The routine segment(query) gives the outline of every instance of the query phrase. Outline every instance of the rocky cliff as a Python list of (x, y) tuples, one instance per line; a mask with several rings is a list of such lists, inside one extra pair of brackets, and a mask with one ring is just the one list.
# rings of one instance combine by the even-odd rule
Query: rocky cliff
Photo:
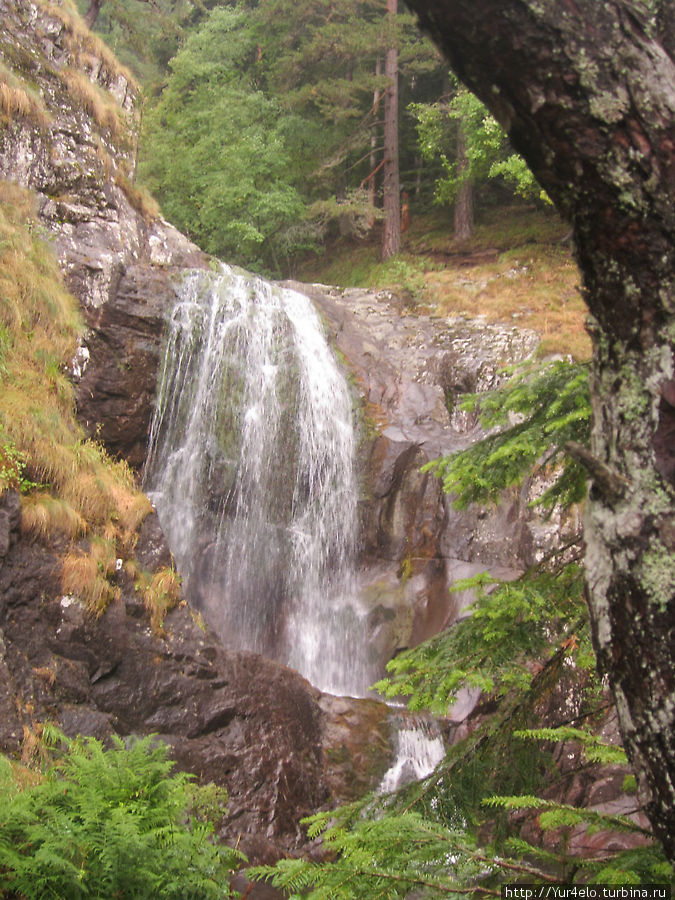
[[(25, 736), (47, 719), (58, 721), (67, 734), (158, 733), (172, 746), (179, 764), (203, 778), (227, 785), (230, 795), (229, 814), (221, 833), (256, 859), (269, 859), (304, 842), (297, 819), (323, 804), (353, 797), (357, 791), (374, 787), (389, 764), (392, 752), (387, 708), (371, 702), (325, 700), (296, 672), (252, 654), (225, 654), (196, 613), (184, 603), (168, 615), (161, 634), (154, 629), (133, 578), (119, 567), (115, 600), (98, 619), (60, 586), (64, 546), (63, 537), (43, 534), (36, 539), (22, 531), (19, 495), (7, 490), (0, 496), (0, 750), (17, 753)], [(79, 300), (86, 325), (71, 365), (80, 421), (112, 451), (139, 467), (144, 461), (165, 317), (174, 300), (174, 279), (186, 268), (209, 266), (210, 260), (159, 216), (133, 182), (138, 109), (132, 79), (64, 4), (0, 0), (0, 81), (4, 87), (0, 126), (0, 169), (2, 176), (34, 191), (39, 226), (54, 248), (67, 284)], [(155, 516), (148, 516), (134, 541), (133, 562), (150, 573), (172, 562)]]
[(122, 455), (135, 465), (142, 464), (151, 412), (164, 316), (173, 299), (172, 276), (184, 266), (208, 266), (208, 258), (159, 216), (150, 201), (134, 184), (136, 145), (139, 116), (136, 89), (129, 73), (121, 68), (108, 49), (86, 29), (66, 3), (56, 4), (5, 0), (0, 3), (0, 54), (5, 61), (0, 77), (6, 85), (4, 123), (0, 131), (0, 169), (3, 177), (32, 189), (36, 193), (39, 218), (51, 238), (68, 286), (80, 300), (88, 327), (74, 361), (80, 417), (91, 433), (96, 433), (114, 453)]
[[(30, 95), (33, 105), (9, 113), (0, 134), (0, 162), (4, 176), (31, 188), (36, 192), (39, 218), (51, 236), (69, 287), (80, 300), (88, 327), (72, 360), (80, 420), (110, 451), (140, 468), (144, 461), (165, 317), (175, 298), (174, 281), (186, 267), (209, 266), (209, 259), (160, 217), (134, 183), (138, 104), (132, 78), (64, 4), (0, 1), (2, 24), (0, 44), (14, 92)], [(362, 406), (362, 448), (363, 592), (372, 600), (371, 641), (376, 656), (384, 662), (397, 648), (414, 644), (448, 624), (457, 613), (462, 597), (450, 599), (447, 589), (451, 582), (486, 568), (498, 575), (516, 574), (549, 549), (561, 522), (542, 522), (527, 509), (529, 485), (493, 510), (454, 511), (433, 476), (420, 474), (419, 466), (438, 455), (464, 447), (482, 433), (477, 423), (453, 408), (460, 393), (494, 387), (501, 367), (531, 354), (537, 343), (536, 335), (485, 323), (410, 315), (393, 295), (293, 285), (309, 294), (323, 312), (334, 341), (353, 375), (355, 401)]]

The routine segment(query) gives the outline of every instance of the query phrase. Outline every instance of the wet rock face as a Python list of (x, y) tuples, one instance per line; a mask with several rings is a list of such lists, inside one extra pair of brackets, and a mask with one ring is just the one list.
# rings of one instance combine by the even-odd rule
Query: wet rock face
[(175, 296), (171, 281), (167, 273), (143, 264), (137, 264), (120, 274), (112, 299), (98, 309), (87, 311), (87, 321), (91, 328), (87, 342), (89, 361), (78, 381), (76, 395), (79, 418), (90, 434), (98, 434), (112, 453), (125, 457), (132, 466), (140, 467), (144, 461), (156, 387), (157, 374), (161, 360), (161, 346), (166, 313)]
[(0, 568), (13, 543), (15, 543), (19, 536), (20, 516), (20, 500), (17, 492), (8, 490), (0, 495)]
[(461, 450), (485, 435), (475, 415), (457, 409), (460, 394), (489, 390), (500, 385), (504, 366), (526, 359), (536, 349), (538, 337), (514, 327), (469, 320), (409, 314), (392, 293), (292, 284), (309, 295), (323, 313), (329, 333), (354, 380), (355, 403), (363, 408), (360, 470), (363, 474), (361, 587), (372, 608), (369, 623), (371, 646), (378, 659), (386, 660), (400, 648), (416, 644), (450, 624), (471, 598), (448, 593), (448, 587), (458, 580), (488, 569), (495, 577), (513, 577), (538, 560), (555, 545), (563, 526), (573, 530), (576, 523), (563, 523), (558, 516), (546, 521), (527, 507), (540, 487), (534, 480), (506, 496), (497, 508), (472, 507), (458, 513), (434, 476), (420, 470), (429, 460)]
[[(11, 537), (0, 570), (0, 752), (18, 752), (24, 729), (46, 720), (56, 721), (68, 735), (89, 734), (105, 741), (111, 734), (138, 735), (154, 733), (169, 744), (179, 767), (229, 789), (228, 814), (221, 826), (222, 838), (241, 847), (253, 861), (271, 861), (307, 841), (298, 821), (324, 805), (335, 804), (375, 788), (390, 759), (388, 708), (378, 702), (324, 697), (296, 672), (255, 654), (226, 652), (184, 603), (169, 614), (164, 638), (151, 632), (147, 611), (124, 572), (118, 575), (122, 596), (98, 620), (91, 617), (76, 598), (55, 594), (61, 564), (51, 548), (20, 538), (15, 493), (0, 496), (0, 511), (11, 510)], [(170, 558), (153, 515), (140, 531), (137, 559), (153, 570)]]
[(86, 353), (86, 364), (74, 374), (77, 385), (76, 395), (79, 418), (89, 434), (96, 434), (113, 454), (125, 458), (132, 466), (140, 468), (145, 460), (150, 425), (152, 416), (166, 320), (176, 298), (176, 284), (186, 269), (207, 266), (208, 258), (167, 223), (159, 222), (148, 228), (140, 259), (127, 267), (119, 263), (115, 276), (111, 281), (108, 301), (100, 307), (84, 307), (85, 319), (89, 327), (83, 346)]
[(332, 796), (342, 803), (351, 801), (363, 796), (378, 785), (392, 760), (393, 750), (393, 727), (390, 709), (385, 704), (371, 700), (359, 700), (322, 694), (319, 701), (323, 718), (323, 751), (326, 768), (325, 781)]

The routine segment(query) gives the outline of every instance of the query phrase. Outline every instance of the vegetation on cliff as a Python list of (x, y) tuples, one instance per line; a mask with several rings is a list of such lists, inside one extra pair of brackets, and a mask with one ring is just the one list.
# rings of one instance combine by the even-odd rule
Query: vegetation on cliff
[(61, 532), (71, 539), (93, 528), (124, 541), (149, 510), (148, 501), (133, 488), (131, 475), (124, 463), (111, 463), (96, 442), (85, 440), (75, 418), (72, 384), (68, 376), (71, 361), (84, 326), (77, 301), (64, 289), (56, 260), (45, 240), (40, 238), (33, 207), (34, 199), (30, 193), (3, 181), (0, 212), (2, 298), (0, 307), (3, 398), (0, 420), (5, 451), (15, 459), (13, 467), (5, 466), (4, 479), (8, 486), (27, 478), (34, 487), (25, 499), (24, 526), (31, 534)]
[(22, 491), (22, 529), (28, 537), (54, 542), (62, 552), (62, 590), (80, 597), (94, 614), (100, 614), (118, 593), (115, 583), (115, 569), (125, 561), (152, 610), (154, 627), (160, 628), (165, 611), (177, 602), (176, 575), (169, 570), (152, 577), (139, 572), (132, 559), (140, 525), (152, 508), (149, 499), (139, 490), (134, 473), (123, 460), (113, 460), (99, 443), (86, 437), (76, 418), (71, 361), (84, 327), (78, 303), (64, 287), (59, 267), (46, 237), (42, 235), (34, 210), (35, 195), (8, 182), (0, 182), (0, 382), (3, 400), (0, 410), (0, 491), (12, 487)]
[[(54, 254), (35, 214), (35, 195), (8, 182), (0, 182), (0, 489), (21, 492), (21, 525), (25, 538), (45, 543), (61, 555), (61, 591), (81, 600), (96, 617), (118, 596), (117, 571), (123, 560), (147, 606), (153, 631), (160, 632), (165, 613), (179, 601), (181, 580), (173, 569), (161, 569), (153, 574), (140, 570), (132, 557), (140, 524), (152, 507), (125, 462), (112, 460), (101, 445), (85, 436), (76, 419), (71, 367), (83, 326), (78, 302), (65, 288)], [(108, 748), (90, 737), (71, 741), (49, 725), (33, 721), (33, 728), (24, 727), (22, 764), (0, 755), (0, 897), (129, 897), (201, 898), (227, 896), (229, 872), (239, 864), (240, 855), (213, 840), (213, 823), (224, 815), (225, 792), (212, 786), (197, 788), (186, 774), (173, 775), (167, 747), (150, 737), (125, 746), (119, 738)], [(36, 674), (53, 682), (55, 672), (47, 668)]]

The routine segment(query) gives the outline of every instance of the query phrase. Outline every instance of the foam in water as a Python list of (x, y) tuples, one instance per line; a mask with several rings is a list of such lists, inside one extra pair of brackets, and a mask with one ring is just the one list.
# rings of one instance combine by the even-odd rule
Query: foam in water
[(306, 296), (223, 266), (219, 272), (194, 271), (181, 283), (169, 327), (146, 468), (146, 488), (157, 509), (162, 526), (183, 575), (185, 590), (227, 647), (258, 651), (293, 666), (322, 690), (362, 695), (375, 674), (367, 664), (365, 626), (354, 583), (357, 530), (357, 493), (355, 471), (355, 441), (350, 393), (325, 339), (319, 317)]

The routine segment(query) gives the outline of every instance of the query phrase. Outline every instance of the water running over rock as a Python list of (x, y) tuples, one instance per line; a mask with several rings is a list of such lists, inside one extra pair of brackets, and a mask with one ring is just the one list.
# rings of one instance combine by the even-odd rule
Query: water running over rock
[(413, 781), (421, 780), (431, 774), (444, 757), (445, 753), (444, 743), (437, 722), (431, 718), (421, 716), (410, 719), (406, 718), (399, 722), (396, 737), (396, 756), (391, 766), (385, 773), (378, 788), (378, 793), (389, 793)]
[(229, 648), (254, 650), (292, 665), (322, 690), (362, 695), (375, 674), (366, 663), (365, 628), (354, 585), (354, 565), (358, 532), (354, 434), (350, 393), (325, 339), (319, 317), (306, 296), (223, 266), (218, 272), (194, 271), (183, 281), (171, 316), (146, 469), (146, 485), (183, 576), (188, 595)]

